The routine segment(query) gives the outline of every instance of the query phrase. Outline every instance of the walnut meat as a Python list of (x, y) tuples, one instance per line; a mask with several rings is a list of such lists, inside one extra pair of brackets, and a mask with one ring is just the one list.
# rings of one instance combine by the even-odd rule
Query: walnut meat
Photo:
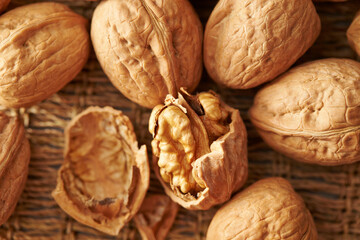
[(304, 64), (292, 69), (259, 91), (255, 97), (254, 103), (249, 112), (251, 120), (264, 140), (276, 150), (296, 160), (324, 165), (336, 165), (360, 161), (359, 137), (360, 131), (360, 63), (347, 59), (323, 59)]
[(7, 7), (10, 2), (10, 0), (0, 0), (0, 13), (4, 11)]
[(91, 37), (97, 57), (104, 71), (116, 88), (129, 99), (143, 106), (150, 108), (163, 102), (167, 94), (176, 95), (181, 86), (191, 91), (195, 88), (200, 80), (202, 69), (202, 26), (191, 4), (186, 0), (131, 0), (110, 0), (101, 2), (95, 10), (91, 27)]
[(314, 42), (320, 32), (320, 20), (311, 0), (241, 0), (220, 0), (211, 14), (206, 26), (204, 38), (204, 64), (211, 78), (218, 83), (231, 88), (242, 89), (251, 88), (273, 79), (288, 69)]
[(239, 239), (266, 240), (281, 239), (304, 240), (317, 240), (317, 233), (315, 225), (311, 215), (300, 196), (295, 192), (289, 182), (282, 178), (266, 178), (255, 183), (238, 194), (218, 210), (211, 222), (207, 234), (207, 240), (216, 240), (223, 239), (232, 240)]
[(360, 57), (360, 11), (358, 11), (353, 21), (347, 31), (347, 35), (348, 41), (350, 45), (356, 52)]
[(135, 134), (130, 120), (120, 112), (109, 107), (102, 108), (96, 107), (90, 107), (72, 120), (65, 131), (65, 139), (64, 162), (58, 173), (57, 185), (52, 195), (61, 208), (67, 213), (81, 223), (92, 227), (111, 235), (117, 235), (121, 229), (136, 213), (140, 207), (149, 185), (149, 168), (145, 144), (139, 150)]
[(12, 10), (0, 16), (0, 105), (17, 108), (29, 106), (45, 99), (59, 90), (70, 81), (79, 73), (86, 62), (89, 54), (89, 35), (86, 29), (87, 21), (81, 16), (71, 11), (67, 6), (57, 3), (37, 3), (23, 6)]
[(207, 209), (228, 200), (233, 192), (238, 190), (244, 183), (247, 177), (247, 149), (246, 130), (243, 122), (240, 117), (239, 111), (232, 108), (223, 103), (215, 93), (211, 92), (200, 93), (194, 97), (182, 91), (177, 99), (168, 94), (164, 105), (159, 105), (154, 108), (150, 116), (149, 129), (154, 138), (152, 142), (153, 162), (155, 173), (165, 189), (166, 194), (183, 207), (189, 209)]
[(29, 161), (30, 159), (30, 148), (29, 143), (25, 135), (25, 130), (21, 121), (16, 117), (9, 117), (0, 111), (0, 144), (1, 148), (0, 155), (0, 225), (7, 221), (14, 210), (18, 200), (23, 190), (27, 178)]

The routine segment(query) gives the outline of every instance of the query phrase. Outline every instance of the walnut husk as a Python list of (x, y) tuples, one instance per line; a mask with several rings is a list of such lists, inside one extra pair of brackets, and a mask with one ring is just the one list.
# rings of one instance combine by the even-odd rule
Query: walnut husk
[(0, 226), (7, 221), (7, 220), (13, 212), (24, 188), (28, 173), (28, 167), (30, 159), (30, 146), (25, 134), (25, 130), (22, 122), (16, 117), (9, 117), (0, 111), (0, 144), (1, 148), (0, 155)]
[(68, 214), (79, 222), (111, 235), (117, 235), (121, 229), (138, 211), (144, 198), (149, 185), (149, 168), (145, 144), (139, 150), (133, 127), (129, 119), (119, 111), (110, 108), (90, 107), (78, 115), (70, 122), (65, 131), (65, 139), (64, 162), (58, 173), (57, 185), (52, 195), (60, 207)]
[(227, 239), (230, 240), (241, 239), (264, 240), (284, 239), (299, 240), (317, 240), (317, 231), (312, 217), (303, 200), (293, 189), (290, 183), (286, 180), (282, 178), (266, 178), (253, 184), (235, 196), (217, 211), (209, 226), (206, 239), (211, 240)]
[(353, 50), (360, 56), (360, 11), (358, 11), (354, 19), (348, 29), (346, 35), (347, 33), (347, 38), (350, 45)]

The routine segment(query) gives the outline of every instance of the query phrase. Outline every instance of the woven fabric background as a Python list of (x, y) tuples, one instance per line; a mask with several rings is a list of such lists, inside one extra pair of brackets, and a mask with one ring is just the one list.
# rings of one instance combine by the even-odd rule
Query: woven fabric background
[[(131, 221), (117, 237), (111, 237), (78, 223), (59, 208), (50, 195), (56, 184), (57, 170), (63, 161), (62, 155), (64, 143), (63, 130), (71, 118), (89, 106), (111, 106), (121, 110), (131, 119), (135, 129), (139, 144), (146, 144), (151, 158), (150, 142), (152, 138), (147, 129), (150, 110), (141, 107), (125, 98), (119, 91), (114, 88), (101, 69), (92, 50), (88, 63), (80, 74), (67, 86), (47, 100), (27, 109), (16, 110), (0, 108), (12, 115), (21, 114), (27, 129), (27, 135), (30, 140), (32, 153), (28, 179), (25, 189), (11, 218), (0, 229), (0, 239), (36, 240), (47, 239), (140, 239), (140, 235)], [(248, 131), (249, 171), (248, 185), (260, 179), (271, 176), (280, 176), (289, 180), (297, 192), (303, 197), (315, 220), (320, 239), (360, 239), (360, 163), (333, 167), (325, 167), (300, 163), (287, 158), (273, 151), (262, 141), (249, 121), (247, 112), (252, 103), (253, 97), (259, 88), (248, 90), (232, 90), (220, 87), (210, 80), (205, 71), (197, 91), (212, 89), (221, 95), (225, 102), (240, 110)], [(341, 3), (317, 3), (316, 7), (322, 21), (322, 32), (315, 44), (297, 63), (328, 57), (343, 57), (356, 59), (356, 54), (349, 48), (345, 33), (360, 5), (360, 0), (352, 0)], [(181, 208), (167, 239), (196, 240), (205, 239), (207, 228), (218, 207), (205, 211), (189, 211)], [(57, 0), (68, 5), (76, 12), (90, 19), (98, 1), (74, 0)], [(191, 0), (192, 4), (198, 13), (204, 26), (217, 0)], [(152, 172), (149, 193), (163, 193), (162, 187)], [(37, 1), (13, 0), (9, 8), (15, 7)]]

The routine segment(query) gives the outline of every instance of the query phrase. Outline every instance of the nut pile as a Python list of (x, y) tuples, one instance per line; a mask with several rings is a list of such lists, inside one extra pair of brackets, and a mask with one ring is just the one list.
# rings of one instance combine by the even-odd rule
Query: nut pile
[[(16, 8), (0, 15), (0, 105), (10, 108), (29, 107), (49, 97), (75, 78), (86, 63), (90, 52), (89, 27), (95, 53), (104, 72), (115, 87), (126, 97), (143, 107), (152, 109), (148, 129), (153, 138), (151, 142), (152, 168), (167, 195), (146, 195), (150, 182), (150, 171), (148, 155), (145, 145), (139, 148), (133, 125), (125, 114), (110, 107), (90, 107), (72, 119), (65, 130), (64, 161), (58, 172), (57, 185), (52, 194), (57, 204), (69, 215), (79, 222), (110, 235), (118, 235), (124, 225), (133, 219), (143, 239), (165, 239), (176, 217), (179, 205), (189, 210), (204, 210), (225, 203), (217, 212), (208, 228), (207, 239), (317, 239), (317, 231), (312, 217), (304, 202), (287, 180), (280, 178), (268, 178), (259, 181), (229, 199), (244, 186), (248, 175), (247, 132), (239, 111), (228, 105), (213, 90), (192, 94), (202, 77), (202, 59), (209, 75), (217, 83), (233, 89), (247, 89), (272, 81), (259, 90), (249, 111), (251, 122), (266, 143), (277, 151), (297, 161), (323, 165), (349, 164), (360, 160), (360, 63), (354, 60), (330, 58), (313, 61), (289, 69), (313, 44), (320, 33), (320, 19), (311, 0), (296, 1), (270, 0), (220, 0), (208, 20), (204, 35), (199, 18), (188, 0), (103, 0), (96, 6), (90, 26), (85, 18), (60, 3), (36, 3)], [(30, 156), (30, 148), (21, 119), (0, 112), (0, 225), (5, 223), (14, 210), (26, 181)], [(347, 31), (350, 46), (360, 55), (360, 11)], [(0, 12), (4, 10), (10, 1), (0, 1)]]

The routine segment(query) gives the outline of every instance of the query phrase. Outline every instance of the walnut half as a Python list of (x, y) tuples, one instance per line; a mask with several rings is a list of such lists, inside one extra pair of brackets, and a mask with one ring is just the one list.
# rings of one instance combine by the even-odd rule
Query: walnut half
[(214, 92), (207, 92), (192, 96), (182, 90), (177, 99), (168, 94), (164, 105), (159, 105), (154, 108), (150, 117), (149, 130), (154, 138), (152, 142), (153, 160), (155, 171), (166, 192), (175, 202), (188, 209), (207, 209), (214, 205), (219, 204), (229, 199), (231, 194), (242, 186), (247, 177), (247, 149), (246, 130), (238, 111), (224, 104)]

